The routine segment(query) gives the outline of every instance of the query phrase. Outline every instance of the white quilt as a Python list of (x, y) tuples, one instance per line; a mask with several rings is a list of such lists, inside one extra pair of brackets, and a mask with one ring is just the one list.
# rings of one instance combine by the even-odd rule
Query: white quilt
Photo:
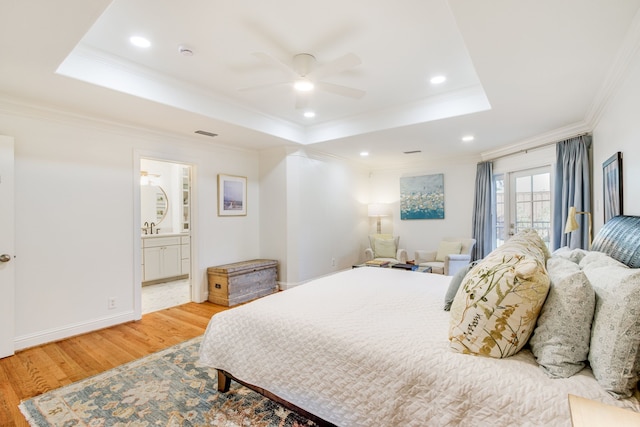
[(200, 360), (206, 365), (224, 370), (236, 377), (264, 389), (338, 426), (524, 426), (528, 425), (571, 426), (568, 399), (569, 393), (640, 411), (638, 399), (616, 401), (604, 392), (587, 369), (568, 379), (549, 379), (538, 366), (528, 349), (506, 359), (494, 359), (455, 353), (450, 350), (448, 338), (449, 313), (443, 310), (443, 301), (450, 277), (392, 269), (358, 268), (322, 278), (294, 288), (215, 315), (210, 322), (201, 347)]

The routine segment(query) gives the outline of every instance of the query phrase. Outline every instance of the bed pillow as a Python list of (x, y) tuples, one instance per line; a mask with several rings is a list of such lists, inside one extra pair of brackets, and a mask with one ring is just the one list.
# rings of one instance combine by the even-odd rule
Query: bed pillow
[(532, 352), (536, 358), (539, 365), (548, 376), (555, 378), (567, 378), (577, 373), (583, 368), (588, 357), (591, 332), (591, 327), (595, 306), (595, 293), (589, 281), (579, 266), (568, 258), (554, 256), (547, 261), (547, 269), (550, 280), (550, 289), (546, 300), (541, 310), (534, 333), (529, 341)]
[(460, 242), (445, 241), (441, 241), (438, 248), (436, 255), (436, 261), (444, 262), (447, 255), (452, 254), (460, 254), (462, 247), (462, 243)]
[(552, 258), (559, 258), (559, 257), (567, 259), (579, 265), (579, 263), (586, 254), (589, 252), (581, 248), (571, 249), (565, 246), (558, 249), (552, 253)]
[(466, 275), (477, 262), (473, 262), (461, 268), (452, 278), (447, 291), (445, 298), (444, 310), (449, 311), (451, 307), (452, 303), (463, 280)]
[[(625, 398), (632, 395), (639, 380), (640, 360), (640, 269), (631, 269), (618, 262), (608, 264), (599, 256), (595, 256), (592, 263), (586, 262), (583, 270), (594, 289), (596, 296), (596, 305), (591, 337), (590, 349), (588, 358), (595, 378), (606, 391), (616, 398)], [(587, 259), (587, 255), (581, 262)]]
[(376, 238), (374, 241), (374, 245), (373, 249), (375, 258), (395, 258), (397, 254), (397, 248), (396, 244), (395, 239), (391, 238)]
[(595, 251), (586, 254), (579, 262), (580, 267), (583, 269), (592, 269), (602, 267), (611, 267), (628, 268), (626, 265), (618, 261), (604, 253)]
[(545, 266), (549, 253), (544, 243), (534, 230), (525, 230), (517, 234), (475, 266), (466, 276), (452, 304), (449, 330), (450, 346), (455, 351), (499, 358), (508, 357), (518, 352), (527, 342), (535, 326), (536, 320), (549, 290), (549, 279)]

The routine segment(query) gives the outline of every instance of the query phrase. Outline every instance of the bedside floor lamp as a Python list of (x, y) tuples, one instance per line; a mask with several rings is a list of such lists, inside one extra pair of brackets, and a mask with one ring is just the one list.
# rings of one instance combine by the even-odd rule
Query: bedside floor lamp
[(388, 205), (381, 203), (373, 203), (368, 205), (368, 216), (377, 218), (377, 234), (381, 234), (381, 217), (388, 216)]
[(576, 219), (576, 215), (581, 214), (588, 216), (588, 248), (591, 249), (592, 235), (592, 221), (590, 212), (576, 211), (575, 207), (571, 206), (567, 217), (565, 229), (565, 233), (569, 233), (579, 229), (579, 225)]

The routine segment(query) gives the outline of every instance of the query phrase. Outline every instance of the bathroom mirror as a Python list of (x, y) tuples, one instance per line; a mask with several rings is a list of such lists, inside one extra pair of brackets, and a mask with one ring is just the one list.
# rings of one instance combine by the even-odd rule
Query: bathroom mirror
[(162, 187), (153, 185), (141, 185), (141, 224), (147, 223), (149, 224), (154, 223), (157, 227), (167, 215), (168, 203), (167, 195)]

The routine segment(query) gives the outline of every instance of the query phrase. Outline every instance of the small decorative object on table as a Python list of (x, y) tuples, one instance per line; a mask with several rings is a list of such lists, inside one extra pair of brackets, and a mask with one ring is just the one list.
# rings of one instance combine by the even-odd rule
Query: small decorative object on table
[(418, 269), (418, 266), (414, 264), (405, 263), (407, 264), (398, 263), (400, 264), (396, 264), (392, 265), (392, 268), (402, 269), (412, 271), (414, 271)]
[(365, 265), (369, 266), (380, 267), (384, 267), (388, 266), (390, 262), (388, 261), (381, 260), (377, 260), (373, 259), (375, 260), (370, 260), (365, 262)]

